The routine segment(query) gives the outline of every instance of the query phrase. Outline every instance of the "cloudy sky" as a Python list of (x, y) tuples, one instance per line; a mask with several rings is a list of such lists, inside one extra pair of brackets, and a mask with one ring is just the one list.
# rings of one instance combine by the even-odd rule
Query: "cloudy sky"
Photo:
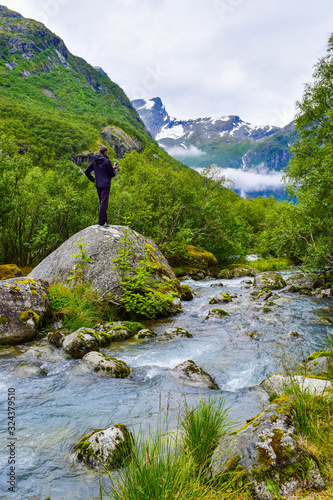
[(69, 50), (92, 64), (103, 67), (113, 81), (119, 84), (131, 99), (161, 97), (169, 114), (178, 118), (193, 118), (234, 114), (253, 124), (285, 125), (293, 119), (295, 111), (295, 101), (301, 98), (305, 82), (310, 81), (314, 63), (325, 54), (328, 39), (333, 29), (333, 0), (102, 0), (3, 0), (3, 4), (25, 16), (40, 20), (49, 28), (63, 38)]

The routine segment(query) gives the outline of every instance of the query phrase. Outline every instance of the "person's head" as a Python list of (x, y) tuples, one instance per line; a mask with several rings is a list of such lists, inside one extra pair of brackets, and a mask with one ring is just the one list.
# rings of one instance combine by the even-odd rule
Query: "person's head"
[(102, 154), (106, 156), (107, 156), (108, 152), (108, 151), (107, 147), (103, 146), (101, 146), (99, 150), (100, 154)]

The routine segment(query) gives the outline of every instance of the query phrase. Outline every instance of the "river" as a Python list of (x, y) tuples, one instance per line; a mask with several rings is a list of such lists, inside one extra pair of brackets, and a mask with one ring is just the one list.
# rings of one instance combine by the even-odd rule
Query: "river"
[[(66, 358), (61, 350), (49, 346), (45, 340), (11, 348), (4, 348), (0, 351), (1, 389), (1, 407), (6, 409), (7, 391), (9, 387), (15, 387), (17, 408), (16, 415), (16, 469), (18, 493), (4, 493), (7, 489), (5, 473), (8, 468), (6, 452), (1, 454), (1, 499), (27, 500), (38, 494), (41, 500), (49, 496), (53, 500), (98, 499), (98, 475), (74, 463), (71, 458), (71, 445), (89, 429), (101, 429), (120, 422), (137, 431), (141, 424), (143, 431), (156, 422), (159, 413), (168, 411), (170, 421), (174, 422), (185, 398), (189, 404), (197, 404), (200, 390), (187, 386), (183, 386), (170, 376), (169, 370), (185, 360), (191, 359), (211, 375), (220, 387), (220, 391), (202, 391), (205, 397), (210, 394), (225, 398), (227, 405), (231, 407), (231, 416), (241, 424), (259, 412), (267, 402), (264, 393), (253, 388), (269, 375), (282, 370), (282, 363), (294, 362), (314, 351), (326, 347), (333, 330), (329, 324), (322, 324), (322, 318), (333, 315), (332, 300), (280, 293), (269, 313), (262, 312), (262, 304), (252, 299), (250, 294), (254, 289), (249, 278), (236, 278), (231, 280), (218, 280), (186, 281), (195, 293), (193, 301), (182, 303), (183, 312), (170, 319), (145, 323), (158, 335), (163, 333), (167, 327), (176, 326), (187, 329), (194, 337), (162, 342), (157, 338), (144, 341), (126, 341), (101, 350), (107, 354), (123, 360), (134, 370), (128, 379), (104, 379), (88, 372), (81, 362)], [(234, 297), (231, 303), (221, 306), (231, 315), (217, 320), (205, 319), (209, 310), (217, 306), (209, 306), (209, 300), (219, 292), (228, 292)], [(47, 376), (40, 378), (23, 378), (14, 368), (23, 361), (36, 362), (46, 370)], [(2, 424), (0, 434), (3, 444), (7, 442), (7, 426)], [(289, 331), (296, 331), (299, 335), (288, 338)]]

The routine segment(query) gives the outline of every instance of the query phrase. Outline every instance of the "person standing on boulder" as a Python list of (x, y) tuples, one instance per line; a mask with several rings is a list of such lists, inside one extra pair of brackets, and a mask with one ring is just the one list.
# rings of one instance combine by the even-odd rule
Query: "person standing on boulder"
[[(84, 172), (88, 179), (94, 183), (95, 183), (100, 203), (98, 224), (103, 227), (110, 227), (107, 223), (107, 212), (109, 197), (111, 183), (111, 179), (115, 176), (115, 170), (113, 167), (111, 162), (108, 157), (108, 150), (105, 146), (101, 146), (99, 151), (99, 155), (93, 160)], [(94, 170), (95, 178), (90, 174)]]

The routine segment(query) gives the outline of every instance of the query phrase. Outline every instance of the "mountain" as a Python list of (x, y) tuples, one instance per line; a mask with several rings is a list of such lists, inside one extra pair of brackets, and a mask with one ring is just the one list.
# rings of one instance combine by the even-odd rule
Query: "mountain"
[(39, 161), (69, 155), (74, 156), (86, 150), (97, 150), (99, 144), (104, 142), (109, 138), (109, 144), (114, 150), (116, 156), (122, 156), (124, 152), (133, 149), (141, 150), (145, 145), (155, 143), (124, 91), (99, 67), (94, 68), (83, 59), (70, 53), (62, 39), (52, 32), (41, 23), (31, 19), (27, 19), (4, 6), (0, 6), (0, 112), (2, 118), (0, 122), (0, 133), (11, 134), (18, 139), (23, 151), (29, 151), (30, 156)]
[(243, 170), (256, 169), (260, 171), (271, 170), (280, 171), (286, 166), (290, 159), (289, 147), (295, 140), (297, 136), (292, 123), (283, 128), (266, 125), (261, 127), (245, 122), (238, 116), (233, 115), (214, 118), (209, 117), (186, 120), (179, 120), (169, 116), (160, 98), (156, 97), (152, 99), (137, 99), (132, 102), (152, 136), (173, 156), (193, 168), (202, 168), (212, 163), (222, 168), (242, 168)]

